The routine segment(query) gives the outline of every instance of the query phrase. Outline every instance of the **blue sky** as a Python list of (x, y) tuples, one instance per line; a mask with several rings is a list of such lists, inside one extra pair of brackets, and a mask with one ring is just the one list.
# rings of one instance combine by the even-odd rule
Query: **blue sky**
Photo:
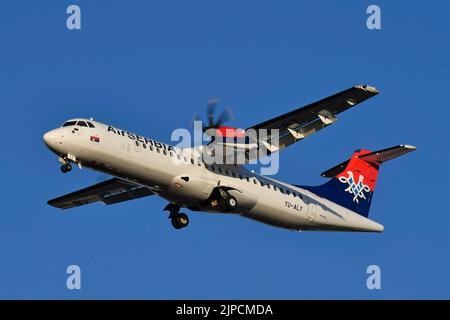
[[(450, 3), (443, 1), (252, 1), (19, 1), (4, 3), (0, 15), (0, 104), (3, 118), (1, 207), (0, 214), (0, 298), (264, 298), (268, 299), (341, 298), (450, 298), (450, 213), (448, 208), (449, 112)], [(97, 182), (102, 177), (88, 170), (77, 170), (62, 176), (56, 159), (42, 143), (42, 134), (72, 117), (89, 117), (170, 143), (171, 129), (188, 126), (195, 112), (203, 112), (208, 98), (217, 97), (235, 113), (233, 125), (244, 128), (362, 82), (378, 87), (382, 94), (341, 116), (337, 124), (282, 152), (279, 179), (299, 184), (318, 184), (324, 182), (319, 173), (347, 158), (357, 148), (377, 149), (405, 143), (416, 145), (420, 150), (382, 167), (369, 217), (385, 225), (384, 234), (324, 233), (293, 233), (237, 217), (190, 212), (190, 228), (174, 231), (162, 209), (167, 204), (156, 196), (114, 206), (93, 205), (62, 212), (46, 205), (48, 199)], [(66, 30), (66, 7), (75, 2), (82, 10), (82, 31)], [(366, 287), (366, 267), (372, 263), (382, 267), (382, 290), (369, 291)], [(382, 29), (374, 32), (366, 29), (366, 7), (371, 4), (381, 5)], [(82, 291), (66, 290), (66, 266), (78, 264), (82, 271)]]

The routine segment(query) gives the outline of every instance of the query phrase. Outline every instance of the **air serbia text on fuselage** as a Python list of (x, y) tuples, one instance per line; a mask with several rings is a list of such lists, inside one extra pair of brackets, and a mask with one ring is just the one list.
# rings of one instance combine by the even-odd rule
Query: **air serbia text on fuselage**
[(142, 137), (136, 134), (123, 130), (115, 128), (111, 126), (108, 126), (107, 132), (110, 132), (120, 136), (127, 137), (130, 139), (140, 143), (153, 146), (157, 148), (160, 148), (164, 150), (176, 152), (173, 146), (167, 145), (161, 142), (156, 141), (145, 137)]

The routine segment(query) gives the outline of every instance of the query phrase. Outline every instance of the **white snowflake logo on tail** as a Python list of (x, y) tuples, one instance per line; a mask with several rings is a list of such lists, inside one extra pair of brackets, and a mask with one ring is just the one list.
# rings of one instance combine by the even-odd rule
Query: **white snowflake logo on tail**
[(353, 195), (354, 195), (353, 200), (354, 202), (359, 203), (359, 198), (364, 199), (366, 199), (364, 192), (370, 192), (371, 190), (368, 185), (363, 184), (364, 176), (362, 175), (359, 176), (359, 180), (356, 184), (353, 173), (352, 171), (347, 171), (348, 177), (342, 176), (338, 178), (340, 182), (348, 184), (348, 187), (344, 190), (347, 192)]

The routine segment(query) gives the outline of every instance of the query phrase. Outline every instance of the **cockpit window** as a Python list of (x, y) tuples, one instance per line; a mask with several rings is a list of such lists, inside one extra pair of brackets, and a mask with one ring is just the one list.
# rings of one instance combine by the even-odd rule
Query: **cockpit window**
[(95, 128), (95, 127), (91, 122), (87, 122), (88, 126), (91, 128)]
[(65, 122), (63, 125), (63, 127), (65, 127), (72, 126), (76, 124), (76, 121), (67, 121), (69, 122)]
[(78, 121), (77, 124), (79, 126), (87, 127), (87, 126), (86, 122), (82, 121)]

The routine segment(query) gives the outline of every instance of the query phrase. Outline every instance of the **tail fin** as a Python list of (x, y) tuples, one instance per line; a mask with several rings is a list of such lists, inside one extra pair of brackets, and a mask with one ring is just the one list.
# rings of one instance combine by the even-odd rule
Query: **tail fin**
[(405, 145), (398, 146), (374, 152), (366, 150), (357, 150), (350, 159), (322, 173), (322, 177), (333, 178), (323, 185), (313, 187), (307, 186), (301, 186), (301, 187), (351, 210), (367, 218), (377, 178), (380, 165), (385, 162), (415, 150), (416, 147)]

